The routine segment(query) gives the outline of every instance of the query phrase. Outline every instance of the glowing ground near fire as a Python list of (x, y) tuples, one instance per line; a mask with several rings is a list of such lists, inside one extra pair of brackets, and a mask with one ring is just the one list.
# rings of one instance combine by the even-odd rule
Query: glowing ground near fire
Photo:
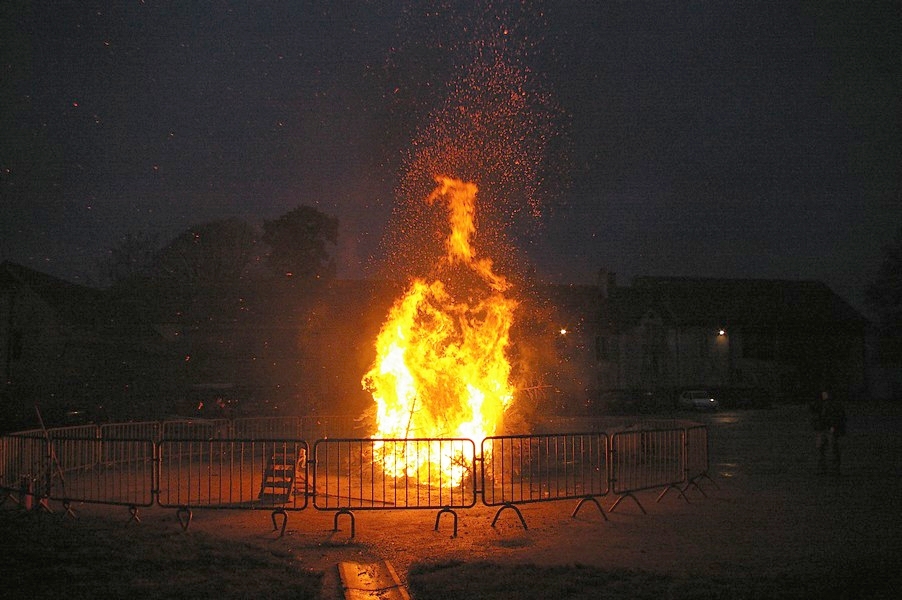
[[(438, 259), (436, 272), (442, 275), (432, 281), (416, 278), (392, 307), (376, 341), (377, 358), (362, 384), (372, 395), (376, 405), (377, 430), (373, 439), (444, 438), (465, 438), (477, 443), (496, 432), (513, 397), (513, 390), (509, 381), (511, 368), (505, 352), (517, 302), (504, 295), (510, 286), (504, 277), (494, 272), (491, 258), (478, 258), (471, 241), (475, 230), (474, 218), (477, 189), (475, 184), (446, 177), (437, 177), (438, 186), (426, 200), (430, 203), (442, 201), (448, 205), (450, 232), (445, 242), (446, 254)], [(442, 475), (458, 483), (465, 474), (462, 468), (453, 466), (459, 457), (442, 457), (437, 443), (426, 455), (381, 464), (388, 474), (399, 477), (445, 470)]]

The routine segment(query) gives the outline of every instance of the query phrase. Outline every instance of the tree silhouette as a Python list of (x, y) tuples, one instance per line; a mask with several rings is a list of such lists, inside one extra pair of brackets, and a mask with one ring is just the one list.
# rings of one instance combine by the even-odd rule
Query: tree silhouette
[(338, 232), (338, 218), (329, 216), (312, 207), (302, 205), (275, 220), (264, 221), (262, 241), (271, 247), (267, 259), (267, 265), (274, 274), (296, 278), (302, 280), (328, 279), (335, 275), (335, 263), (330, 258), (327, 244), (337, 244)]
[(116, 286), (137, 278), (148, 276), (159, 246), (157, 237), (143, 232), (128, 233), (121, 237), (114, 246), (110, 248), (107, 255), (98, 264), (101, 283)]
[(250, 225), (238, 218), (232, 218), (193, 226), (181, 234), (160, 251), (154, 262), (155, 273), (158, 277), (173, 278), (186, 284), (203, 287), (237, 281), (244, 273), (253, 256), (256, 245), (256, 234)]
[(252, 226), (236, 217), (193, 226), (178, 236), (156, 254), (149, 273), (160, 305), (170, 311), (188, 312), (194, 318), (204, 318), (236, 301), (239, 289), (248, 271), (257, 250), (257, 234)]

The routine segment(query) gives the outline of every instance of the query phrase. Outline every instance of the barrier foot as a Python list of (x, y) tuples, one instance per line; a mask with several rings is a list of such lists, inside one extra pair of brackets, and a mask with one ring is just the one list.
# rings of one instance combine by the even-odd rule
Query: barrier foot
[(643, 514), (648, 514), (644, 508), (637, 498), (631, 493), (627, 491), (627, 493), (620, 495), (615, 502), (610, 508), (607, 512), (613, 512), (620, 503), (624, 498), (628, 497), (632, 498), (640, 509)]
[(678, 485), (674, 484), (670, 484), (662, 490), (657, 499), (656, 502), (660, 502), (662, 498), (666, 495), (668, 491), (672, 489), (676, 490), (679, 494), (687, 503), (691, 503), (688, 498), (685, 494), (683, 489), (681, 489)]
[(456, 538), (458, 534), (458, 515), (449, 507), (443, 507), (438, 513), (436, 517), (434, 529), (436, 531), (438, 531), (440, 518), (443, 514), (447, 513), (453, 515), (453, 535), (452, 537)]
[(340, 515), (345, 514), (350, 517), (350, 524), (351, 530), (350, 537), (353, 538), (355, 537), (355, 518), (353, 514), (350, 510), (346, 508), (342, 508), (337, 511), (334, 517), (333, 526), (333, 532), (339, 531), (338, 522)]
[(283, 537), (286, 529), (287, 524), (288, 516), (287, 512), (282, 508), (278, 508), (273, 510), (271, 514), (271, 518), (273, 525), (273, 531), (280, 529), (277, 525), (277, 516), (281, 516), (282, 520), (281, 529), (279, 537)]
[(184, 531), (187, 531), (193, 516), (191, 509), (188, 507), (180, 507), (177, 511), (176, 515), (180, 525)]
[(141, 523), (141, 519), (138, 515), (138, 507), (133, 505), (128, 507), (130, 515), (129, 523), (133, 521), (139, 524)]
[(500, 507), (495, 516), (491, 524), (492, 527), (494, 528), (502, 512), (506, 509), (512, 509), (518, 517), (525, 531), (529, 529), (528, 528), (524, 518), (520, 510), (514, 504), (506, 503)]
[(55, 514), (49, 503), (49, 498), (45, 497), (39, 500), (37, 507), (38, 510), (41, 510), (49, 514)]
[(575, 518), (577, 514), (583, 505), (587, 502), (592, 502), (596, 505), (599, 510), (605, 521), (609, 521), (602, 506), (594, 496), (586, 496), (579, 501), (571, 515), (571, 518)]
[(689, 480), (683, 488), (684, 493), (689, 490), (690, 487), (696, 489), (703, 497), (707, 498), (707, 494), (704, 491), (698, 484), (695, 480)]
[(719, 490), (719, 487), (714, 479), (710, 477), (707, 473), (702, 473), (689, 481), (684, 489), (687, 489), (691, 486), (695, 488), (706, 497), (708, 497), (698, 484), (698, 480), (704, 478), (711, 482), (714, 487)]
[(71, 506), (71, 502), (68, 500), (63, 500), (63, 506), (65, 510), (65, 516), (75, 519), (78, 518)]
[(25, 495), (20, 493), (18, 496), (15, 492), (8, 492), (6, 496), (8, 499), (16, 505), (28, 510), (31, 508), (26, 507), (24, 500), (25, 500)]

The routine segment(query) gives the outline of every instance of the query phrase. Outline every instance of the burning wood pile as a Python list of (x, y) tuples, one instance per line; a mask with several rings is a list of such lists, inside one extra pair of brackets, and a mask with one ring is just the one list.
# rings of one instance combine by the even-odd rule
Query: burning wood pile
[[(449, 281), (415, 278), (391, 309), (376, 341), (377, 359), (363, 380), (363, 385), (372, 395), (377, 407), (377, 430), (373, 437), (377, 439), (440, 438), (472, 439), (477, 446), (486, 437), (494, 435), (514, 394), (509, 380), (511, 367), (506, 354), (516, 301), (504, 295), (511, 287), (504, 277), (494, 272), (491, 259), (478, 257), (470, 241), (475, 229), (473, 218), (477, 192), (476, 184), (439, 176), (438, 185), (426, 202), (447, 202), (450, 228), (439, 271), (450, 275)], [(458, 464), (456, 457), (443, 457), (431, 448), (421, 457), (396, 457), (381, 466), (394, 477), (409, 477), (439, 470), (436, 465)], [(458, 482), (465, 473), (451, 466), (453, 472), (442, 474)]]

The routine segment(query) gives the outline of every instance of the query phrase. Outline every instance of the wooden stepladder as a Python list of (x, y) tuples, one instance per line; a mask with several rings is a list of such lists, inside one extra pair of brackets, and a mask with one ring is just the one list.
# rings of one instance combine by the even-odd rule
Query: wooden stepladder
[(284, 444), (282, 445), (274, 445), (265, 468), (258, 497), (260, 501), (269, 504), (286, 504), (292, 501), (292, 496), (297, 493), (304, 493), (306, 485), (306, 448)]

